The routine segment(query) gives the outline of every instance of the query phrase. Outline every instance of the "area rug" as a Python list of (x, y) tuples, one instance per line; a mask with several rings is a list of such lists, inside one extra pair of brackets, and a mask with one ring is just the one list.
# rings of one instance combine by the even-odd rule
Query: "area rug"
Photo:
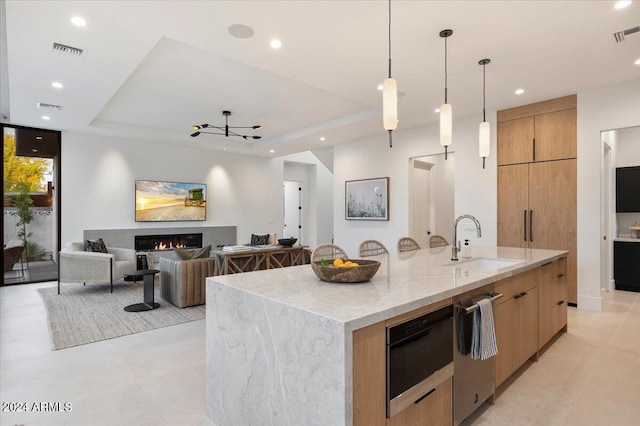
[(143, 296), (143, 283), (123, 283), (114, 285), (114, 290), (111, 294), (109, 285), (81, 284), (63, 284), (61, 294), (57, 295), (57, 287), (43, 288), (37, 290), (45, 305), (54, 350), (80, 345), (192, 321), (205, 318), (205, 305), (180, 309), (160, 298), (158, 284), (156, 283), (155, 296), (156, 302), (160, 303), (160, 307), (150, 311), (140, 312), (124, 312), (124, 306), (142, 302)]

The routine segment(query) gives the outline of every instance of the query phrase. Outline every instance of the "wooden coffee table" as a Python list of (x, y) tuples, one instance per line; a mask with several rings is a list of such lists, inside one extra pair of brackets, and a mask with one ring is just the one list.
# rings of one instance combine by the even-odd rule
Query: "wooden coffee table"
[(159, 303), (154, 303), (154, 278), (156, 273), (160, 272), (159, 270), (151, 269), (144, 270), (138, 270), (124, 274), (124, 281), (136, 281), (142, 278), (144, 285), (144, 299), (143, 303), (139, 303), (126, 306), (124, 310), (128, 312), (138, 312), (152, 310), (159, 307)]

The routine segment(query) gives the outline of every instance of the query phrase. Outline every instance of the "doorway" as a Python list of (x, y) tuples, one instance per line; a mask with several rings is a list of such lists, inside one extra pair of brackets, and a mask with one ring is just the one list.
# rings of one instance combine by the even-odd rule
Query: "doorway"
[(8, 285), (57, 280), (57, 255), (60, 249), (60, 191), (58, 185), (60, 181), (60, 132), (56, 131), (1, 124), (4, 145), (3, 168), (3, 215), (4, 275), (3, 285)]
[(601, 290), (609, 291), (613, 290), (611, 276), (612, 266), (610, 225), (611, 221), (611, 211), (612, 207), (611, 196), (611, 175), (612, 171), (611, 154), (611, 147), (607, 143), (603, 141), (603, 147), (601, 191), (602, 196), (601, 207), (601, 232), (602, 236), (601, 243), (601, 265), (600, 269), (601, 273)]
[(452, 240), (452, 226), (454, 219), (454, 178), (455, 162), (453, 153), (449, 153), (446, 161), (443, 154), (433, 155), (409, 158), (409, 236), (418, 242), (421, 247), (428, 247), (431, 236), (437, 235), (441, 236), (450, 244)]

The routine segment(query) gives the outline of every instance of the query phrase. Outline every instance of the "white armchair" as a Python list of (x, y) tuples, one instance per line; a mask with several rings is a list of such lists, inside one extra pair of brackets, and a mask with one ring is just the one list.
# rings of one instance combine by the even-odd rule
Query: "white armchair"
[(136, 254), (135, 250), (122, 248), (107, 247), (108, 253), (86, 252), (83, 242), (71, 242), (66, 245), (64, 249), (60, 252), (59, 263), (58, 294), (60, 294), (60, 283), (110, 283), (112, 293), (113, 291), (113, 281), (123, 278), (125, 272), (131, 272), (137, 270)]

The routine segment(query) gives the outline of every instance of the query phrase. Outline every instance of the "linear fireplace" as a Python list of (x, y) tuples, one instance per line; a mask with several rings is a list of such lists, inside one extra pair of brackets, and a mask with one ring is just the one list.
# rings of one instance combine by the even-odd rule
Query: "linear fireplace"
[(172, 250), (176, 248), (202, 248), (203, 233), (191, 233), (189, 234), (176, 234), (154, 235), (138, 235), (134, 236), (134, 247), (136, 251), (163, 251)]

